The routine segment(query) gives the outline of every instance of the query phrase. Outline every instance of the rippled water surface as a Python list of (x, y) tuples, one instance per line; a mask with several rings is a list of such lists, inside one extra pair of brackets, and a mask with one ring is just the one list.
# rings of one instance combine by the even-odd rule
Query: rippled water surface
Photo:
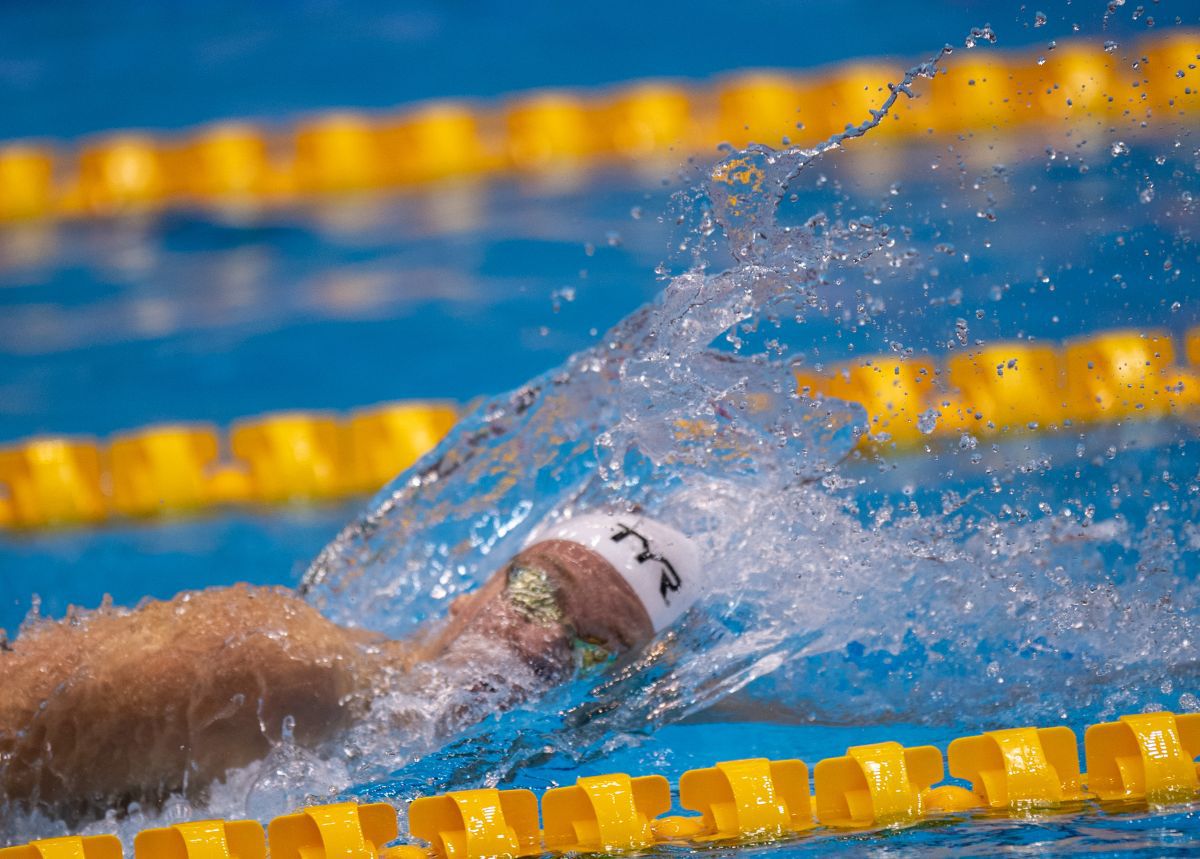
[[(389, 732), (387, 716), (401, 710), (437, 721), (446, 700), (389, 697), (338, 747), (309, 752), (287, 745), (214, 790), (202, 812), (267, 817), (315, 795), (402, 800), (442, 789), (490, 784), (543, 787), (614, 769), (668, 774), (738, 756), (828, 758), (852, 744), (886, 739), (942, 745), (957, 735), (1029, 723), (1083, 725), (1146, 709), (1199, 710), (1200, 441), (1194, 419), (1170, 419), (989, 437), (932, 435), (914, 448), (860, 442), (868, 426), (861, 406), (796, 397), (793, 373), (875, 353), (933, 358), (1004, 339), (1054, 342), (1107, 327), (1187, 329), (1198, 322), (1195, 239), (1200, 160), (1194, 127), (1112, 122), (1083, 137), (986, 131), (896, 148), (867, 135), (815, 151), (754, 149), (643, 176), (582, 175), (553, 187), (519, 184), (436, 190), (426, 199), (378, 200), (371, 209), (307, 209), (268, 216), (248, 228), (185, 212), (150, 225), (84, 225), (26, 235), (5, 270), (1, 383), (11, 437), (49, 426), (105, 431), (166, 416), (223, 418), (273, 405), (344, 407), (397, 396), (485, 396), (440, 447), (375, 498), (302, 575), (306, 596), (337, 621), (405, 636), (491, 572), (544, 522), (596, 507), (636, 505), (694, 535), (715, 574), (711, 591), (683, 623), (637, 656), (583, 676), (527, 706), (482, 720), (436, 742)], [(234, 579), (299, 583), (304, 563), (352, 512), (336, 509), (5, 539), (0, 557), (16, 583), (0, 617), (14, 627), (40, 588), (48, 615), (100, 595), (80, 569), (132, 569), (101, 584), (121, 601)], [(1023, 820), (949, 818), (909, 829), (858, 835), (822, 835), (751, 852), (841, 851), (920, 854), (1188, 852), (1200, 838), (1190, 810), (1086, 809)], [(201, 812), (184, 802), (92, 825), (124, 831)], [(15, 819), (25, 833), (52, 831), (57, 823)], [(148, 372), (122, 377), (103, 368), (134, 362)]]

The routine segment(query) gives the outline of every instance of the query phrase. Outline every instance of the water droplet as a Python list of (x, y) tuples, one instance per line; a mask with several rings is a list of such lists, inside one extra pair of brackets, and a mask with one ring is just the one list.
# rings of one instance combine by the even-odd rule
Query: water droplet
[(1171, 312), (1176, 313), (1180, 311), (1182, 307), (1181, 303), (1178, 301), (1176, 301), (1171, 304), (1170, 308)]
[(1130, 150), (1126, 143), (1118, 140), (1112, 143), (1110, 150), (1112, 156), (1116, 157), (1129, 154)]
[(576, 289), (572, 286), (566, 286), (552, 291), (551, 296), (552, 308), (553, 312), (558, 313), (561, 309), (563, 302), (573, 302), (576, 296)]
[(1047, 17), (1044, 12), (1039, 11), (1035, 13), (1034, 22), (1034, 26), (1035, 28), (1044, 26), (1047, 22)]
[(969, 49), (975, 48), (979, 41), (985, 41), (992, 44), (996, 43), (996, 36), (990, 25), (986, 24), (982, 27), (973, 27), (964, 41), (965, 46)]
[(1108, 53), (1112, 53), (1116, 51), (1118, 47), (1118, 42), (1111, 40), (1105, 40), (1103, 47), (1104, 51)]

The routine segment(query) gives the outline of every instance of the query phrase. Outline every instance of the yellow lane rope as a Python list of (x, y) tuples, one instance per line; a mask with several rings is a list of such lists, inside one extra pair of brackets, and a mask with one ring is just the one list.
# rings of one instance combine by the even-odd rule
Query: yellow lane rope
[[(952, 740), (945, 753), (933, 746), (905, 747), (895, 741), (850, 747), (843, 756), (819, 760), (811, 770), (800, 760), (741, 759), (683, 773), (675, 791), (663, 775), (630, 776), (622, 773), (577, 778), (576, 784), (549, 789), (539, 798), (530, 790), (475, 789), (416, 799), (408, 806), (408, 837), (428, 844), (385, 847), (400, 836), (396, 811), (391, 805), (343, 803), (310, 807), (272, 820), (266, 830), (256, 821), (207, 820), (142, 831), (134, 839), (134, 859), (266, 859), (291, 859), (485, 859), (563, 854), (637, 854), (661, 845), (702, 847), (768, 843), (811, 836), (900, 828), (932, 819), (970, 819), (971, 813), (1027, 818), (1042, 813), (1157, 810), (1200, 800), (1197, 758), (1200, 753), (1200, 715), (1159, 712), (1122, 716), (1118, 721), (1089, 726), (1084, 739), (1086, 773), (1081, 770), (1077, 737), (1069, 727), (1002, 729)], [(52, 838), (0, 850), (0, 859), (122, 859), (122, 844), (115, 836)], [(676, 804), (693, 815), (664, 816)], [(948, 775), (971, 786), (943, 783)]]
[[(0, 528), (28, 529), (102, 522), (110, 518), (177, 515), (220, 506), (282, 504), (334, 500), (375, 491), (435, 445), (454, 424), (458, 412), (452, 404), (413, 402), (370, 407), (343, 417), (327, 412), (288, 412), (239, 420), (224, 434), (212, 425), (157, 425), (117, 434), (105, 443), (87, 437), (43, 436), (0, 447)], [(1062, 343), (999, 342), (961, 352), (942, 361), (872, 356), (822, 369), (796, 370), (800, 394), (860, 403), (868, 412), (868, 432), (862, 440), (867, 449), (907, 449), (968, 435), (984, 438), (1010, 433), (1048, 432), (1090, 424), (1171, 417), (1193, 420), (1200, 416), (1200, 327), (1185, 335), (1186, 364), (1180, 363), (1172, 335), (1162, 330), (1114, 330)]]
[(457, 408), (447, 403), (401, 402), (357, 410), (345, 418), (330, 412), (292, 412), (272, 414), (235, 422), (226, 434), (209, 424), (156, 425), (114, 435), (105, 445), (86, 437), (39, 437), (0, 449), (0, 527), (30, 528), (104, 521), (112, 516), (139, 517), (180, 513), (233, 504), (275, 504), (332, 500), (376, 490), (434, 446), (458, 419)]
[(869, 436), (863, 441), (906, 447), (941, 438), (959, 438), (964, 432), (980, 438), (1008, 432), (1046, 431), (1093, 423), (1115, 423), (1137, 418), (1194, 416), (1200, 405), (1200, 328), (1194, 328), (1184, 337), (1188, 366), (1179, 365), (1173, 336), (1165, 330), (1125, 329), (1088, 335), (1059, 344), (1028, 341), (998, 342), (963, 351), (940, 362), (884, 355), (861, 358), (819, 371), (799, 369), (796, 374), (801, 394), (812, 398), (830, 397), (862, 404), (869, 414)]
[[(748, 72), (693, 86), (655, 79), (596, 91), (535, 91), (488, 103), (445, 100), (377, 114), (344, 111), (305, 118), (291, 125), (266, 126), (247, 122), (222, 122), (176, 133), (110, 132), (68, 145), (36, 140), (0, 143), (0, 222), (32, 219), (101, 217), (181, 206), (256, 208), (318, 194), (408, 188), (447, 178), (560, 170), (601, 163), (670, 158), (713, 150), (719, 143), (815, 143), (878, 106), (901, 63), (861, 59), (810, 73)], [(1037, 126), (1054, 135), (1090, 121), (1099, 127), (1161, 128), (1182, 117), (1192, 122), (1200, 113), (1200, 31), (1176, 30), (1137, 44), (1138, 63), (1126, 62), (1095, 44), (1072, 40), (1043, 53), (980, 51), (956, 59), (932, 81), (917, 84), (918, 99), (901, 101), (875, 137), (900, 140), (996, 130), (1024, 135)]]

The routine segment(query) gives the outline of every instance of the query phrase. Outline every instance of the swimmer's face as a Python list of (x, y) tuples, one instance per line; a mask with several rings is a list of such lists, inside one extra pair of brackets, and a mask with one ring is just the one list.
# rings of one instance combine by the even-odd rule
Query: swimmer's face
[(459, 637), (477, 633), (511, 643), (530, 663), (545, 663), (563, 668), (629, 650), (649, 640), (654, 634), (648, 614), (628, 584), (606, 560), (582, 546), (566, 541), (550, 540), (527, 547), (477, 591), (458, 598), (450, 605), (451, 618), (434, 648), (437, 652), (446, 649)]

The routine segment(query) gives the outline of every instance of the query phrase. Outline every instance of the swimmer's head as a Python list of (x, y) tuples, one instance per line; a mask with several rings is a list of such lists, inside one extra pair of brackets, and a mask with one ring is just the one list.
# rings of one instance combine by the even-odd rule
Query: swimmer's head
[(676, 530), (643, 517), (588, 514), (557, 524), (541, 534), (477, 591), (456, 600), (451, 606), (452, 618), (439, 640), (439, 651), (461, 635), (482, 634), (513, 645), (529, 663), (565, 667), (598, 661), (641, 645), (672, 623), (704, 592), (696, 545)]
[(540, 541), (564, 541), (584, 547), (605, 560), (633, 592), (656, 633), (674, 624), (706, 591), (705, 571), (701, 566), (699, 549), (688, 537), (672, 527), (642, 515), (600, 512), (580, 515), (556, 524), (534, 538)]

